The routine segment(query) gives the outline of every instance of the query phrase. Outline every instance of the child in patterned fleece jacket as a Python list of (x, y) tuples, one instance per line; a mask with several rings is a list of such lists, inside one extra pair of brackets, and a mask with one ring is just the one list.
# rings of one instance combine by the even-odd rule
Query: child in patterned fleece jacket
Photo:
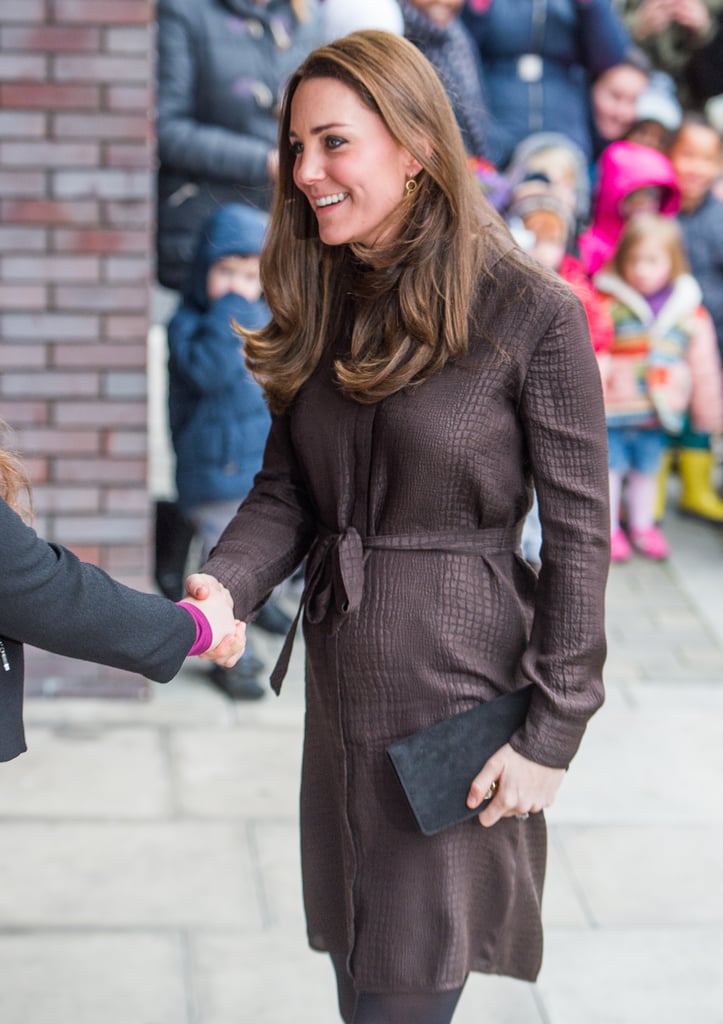
[[(593, 283), (605, 295), (613, 323), (614, 337), (604, 382), (609, 448), (611, 501), (611, 560), (626, 561), (635, 550), (651, 559), (665, 559), (670, 547), (660, 528), (654, 524), (658, 474), (669, 435), (680, 435), (689, 419), (697, 430), (715, 432), (723, 427), (723, 395), (720, 363), (712, 319), (701, 303), (701, 289), (688, 271), (679, 225), (670, 217), (646, 214), (629, 221), (622, 234), (610, 267), (596, 275)], [(620, 507), (624, 481), (627, 485), (628, 535), (620, 526)]]

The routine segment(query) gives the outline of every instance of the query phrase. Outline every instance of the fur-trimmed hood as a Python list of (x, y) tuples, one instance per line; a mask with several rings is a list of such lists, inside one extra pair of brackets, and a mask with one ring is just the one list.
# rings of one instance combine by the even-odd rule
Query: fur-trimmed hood
[(643, 296), (616, 274), (609, 271), (602, 271), (594, 276), (593, 282), (599, 291), (613, 297), (628, 307), (652, 336), (662, 337), (672, 328), (695, 313), (702, 301), (701, 289), (694, 277), (689, 274), (683, 274), (675, 279), (670, 295), (656, 316)]

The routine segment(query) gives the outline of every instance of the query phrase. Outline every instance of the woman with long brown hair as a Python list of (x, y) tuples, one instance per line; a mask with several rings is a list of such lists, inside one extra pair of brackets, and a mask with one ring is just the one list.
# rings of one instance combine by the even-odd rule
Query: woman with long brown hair
[(80, 562), (69, 550), (41, 539), (23, 517), (30, 517), (30, 486), (20, 460), (2, 444), (4, 425), (0, 420), (0, 762), (10, 760), (26, 750), (22, 716), (24, 666), (22, 645), (26, 642), (51, 652), (134, 671), (160, 682), (169, 681), (178, 671), (188, 653), (231, 666), (243, 650), (243, 626), (234, 619), (232, 601), (224, 587), (210, 588), (207, 600), (184, 599), (180, 606), (158, 596), (135, 591), (114, 580), (97, 566)]
[[(602, 701), (603, 596), (609, 556), (605, 428), (599, 375), (581, 306), (564, 284), (521, 253), (476, 190), (449, 102), (431, 65), (411, 43), (386, 33), (360, 31), (313, 52), (291, 78), (282, 109), (278, 189), (261, 273), (273, 320), (246, 340), (249, 364), (263, 384), (274, 416), (262, 472), (201, 573), (187, 580), (188, 591), (201, 597), (213, 577), (227, 585), (243, 618), (308, 554), (303, 609), (306, 650), (306, 723), (301, 800), (304, 896), (310, 944), (332, 955), (343, 1019), (357, 1024), (448, 1023), (470, 969), (534, 979), (541, 963), (540, 909), (546, 846), (544, 817), (591, 716)], [(469, 781), (469, 807), (495, 795), (479, 815), (430, 837), (418, 831), (385, 752), (391, 741), (530, 683), (532, 694), (525, 722)], [(520, 532), (535, 481), (545, 541), (539, 578), (518, 553)], [(289, 653), (290, 636), (271, 681), (278, 693)]]

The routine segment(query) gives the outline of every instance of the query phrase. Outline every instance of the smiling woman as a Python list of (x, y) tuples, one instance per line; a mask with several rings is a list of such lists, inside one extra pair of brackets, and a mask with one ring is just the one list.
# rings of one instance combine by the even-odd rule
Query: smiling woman
[[(312, 53), (291, 78), (281, 112), (279, 182), (262, 263), (262, 281), (273, 319), (247, 338), (246, 350), (274, 413), (261, 472), (205, 567), (186, 584), (199, 597), (214, 577), (228, 585), (243, 618), (308, 554), (302, 605), (306, 648), (306, 713), (301, 805), (304, 896), (310, 944), (332, 956), (343, 1020), (357, 1024), (448, 1024), (470, 970), (534, 979), (542, 959), (540, 910), (546, 846), (543, 808), (550, 805), (592, 713), (602, 701), (603, 605), (609, 537), (606, 441), (599, 375), (582, 308), (564, 283), (521, 253), (477, 189), (448, 98), (432, 66), (413, 44), (388, 33), (354, 33)], [(476, 808), (490, 789), (495, 799), (475, 818), (430, 838), (418, 832), (385, 751), (391, 741), (531, 682), (532, 696), (524, 725), (469, 779), (468, 806)], [(530, 506), (534, 475), (545, 541), (539, 578), (519, 555), (520, 526)], [(292, 630), (271, 681), (278, 693), (291, 650)]]

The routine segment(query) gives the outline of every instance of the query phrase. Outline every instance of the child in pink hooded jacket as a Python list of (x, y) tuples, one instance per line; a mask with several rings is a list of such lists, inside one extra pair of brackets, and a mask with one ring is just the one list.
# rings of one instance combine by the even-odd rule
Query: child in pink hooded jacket
[(659, 213), (666, 216), (675, 216), (680, 206), (680, 194), (674, 169), (666, 156), (654, 148), (627, 141), (620, 141), (609, 144), (600, 157), (597, 167), (597, 181), (594, 192), (592, 224), (578, 239), (580, 259), (588, 275), (592, 277), (611, 259), (624, 226), (630, 218), (641, 213)]

